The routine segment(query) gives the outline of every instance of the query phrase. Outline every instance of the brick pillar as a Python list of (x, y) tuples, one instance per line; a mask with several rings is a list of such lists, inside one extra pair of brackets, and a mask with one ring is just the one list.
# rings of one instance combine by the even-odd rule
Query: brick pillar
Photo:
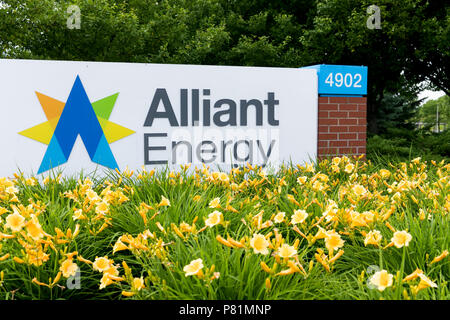
[(367, 125), (366, 116), (367, 104), (366, 97), (319, 97), (318, 104), (318, 150), (317, 154), (319, 159), (330, 156), (343, 155), (361, 155), (366, 153), (366, 133)]

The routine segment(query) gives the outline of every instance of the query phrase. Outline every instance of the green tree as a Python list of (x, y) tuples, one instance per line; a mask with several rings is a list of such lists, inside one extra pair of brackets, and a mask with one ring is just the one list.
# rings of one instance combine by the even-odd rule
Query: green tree
[[(229, 0), (35, 0), (0, 0), (0, 58), (27, 58), (69, 60), (109, 61), (288, 67), (300, 67), (319, 63), (334, 64), (365, 65), (369, 67), (368, 96), (368, 119), (370, 131), (376, 132), (383, 127), (383, 115), (394, 111), (382, 107), (385, 94), (391, 92), (398, 96), (412, 96), (421, 88), (419, 84), (425, 82), (431, 87), (439, 89), (449, 94), (449, 79), (450, 7), (443, 1), (409, 0), (377, 0), (375, 4), (381, 9), (381, 29), (367, 29), (367, 6), (374, 4), (372, 0), (299, 0), (280, 1), (258, 0), (235, 1)], [(81, 29), (68, 29), (66, 23), (68, 17), (67, 9), (70, 4), (78, 5), (81, 11)]]
[(439, 131), (442, 131), (444, 129), (448, 129), (450, 125), (450, 98), (447, 94), (437, 99), (428, 101), (424, 105), (420, 107), (418, 114), (418, 120), (425, 125), (431, 126), (434, 129), (439, 127)]
[[(369, 70), (368, 89), (368, 125), (371, 132), (378, 133), (378, 109), (382, 103), (386, 91), (409, 95), (421, 89), (418, 84), (425, 80), (433, 87), (438, 88), (448, 93), (450, 82), (449, 58), (450, 28), (450, 7), (443, 1), (403, 0), (379, 0), (374, 3), (372, 0), (328, 0), (317, 2), (317, 13), (314, 19), (314, 27), (306, 30), (301, 39), (304, 47), (302, 60), (307, 64), (326, 63), (360, 65), (367, 65)], [(366, 8), (375, 3), (380, 8), (381, 18), (381, 29), (370, 29), (366, 27), (367, 13)]]
[[(144, 45), (143, 38), (146, 30), (140, 27), (137, 16), (131, 11), (127, 11), (125, 5), (107, 0), (92, 0), (58, 1), (44, 0), (26, 1), (2, 1), (7, 5), (0, 13), (0, 45), (2, 49), (2, 56), (9, 58), (28, 58), (70, 60), (109, 61), (137, 61), (142, 53)], [(67, 8), (72, 4), (78, 5), (81, 10), (81, 29), (68, 29), (67, 24), (68, 13)]]
[(420, 102), (415, 94), (407, 95), (395, 94), (387, 92), (383, 93), (383, 99), (377, 111), (378, 127), (378, 133), (382, 134), (387, 133), (389, 128), (397, 128), (410, 130), (414, 130), (416, 126), (415, 121), (415, 117), (417, 113)]

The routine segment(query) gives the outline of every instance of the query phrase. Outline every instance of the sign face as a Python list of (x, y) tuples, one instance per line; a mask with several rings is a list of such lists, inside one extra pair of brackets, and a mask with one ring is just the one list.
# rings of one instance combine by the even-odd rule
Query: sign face
[(301, 69), (316, 69), (318, 72), (318, 93), (325, 95), (367, 95), (367, 78), (368, 68), (364, 66), (327, 65), (313, 65)]
[(199, 167), (203, 164), (225, 170), (248, 163), (266, 166), (276, 166), (283, 162), (301, 163), (315, 159), (317, 147), (317, 74), (313, 69), (242, 67), (56, 61), (17, 60), (0, 60), (0, 176), (10, 176), (19, 170), (27, 174), (48, 174), (50, 170), (70, 175), (102, 169), (128, 169), (175, 167), (189, 163)]

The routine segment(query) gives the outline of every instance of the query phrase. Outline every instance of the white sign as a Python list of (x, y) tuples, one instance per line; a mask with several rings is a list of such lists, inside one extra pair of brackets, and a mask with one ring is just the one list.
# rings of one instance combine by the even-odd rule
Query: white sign
[(51, 170), (61, 170), (66, 174), (85, 173), (104, 168), (139, 169), (144, 165), (149, 168), (160, 168), (167, 165), (173, 168), (189, 163), (199, 167), (204, 164), (225, 169), (247, 163), (269, 166), (276, 166), (283, 162), (301, 163), (315, 159), (317, 147), (317, 115), (318, 83), (316, 71), (311, 69), (213, 66), (87, 62), (17, 60), (0, 60), (0, 176), (10, 176), (19, 170), (27, 174), (47, 173)]

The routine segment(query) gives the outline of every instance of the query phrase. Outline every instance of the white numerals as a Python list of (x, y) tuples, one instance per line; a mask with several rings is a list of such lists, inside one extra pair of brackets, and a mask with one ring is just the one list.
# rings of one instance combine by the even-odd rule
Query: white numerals
[(329, 85), (331, 87), (335, 86), (336, 87), (341, 87), (343, 86), (349, 88), (353, 87), (354, 88), (361, 88), (362, 75), (358, 73), (355, 74), (347, 73), (344, 75), (341, 73), (329, 73), (325, 80), (325, 83)]

